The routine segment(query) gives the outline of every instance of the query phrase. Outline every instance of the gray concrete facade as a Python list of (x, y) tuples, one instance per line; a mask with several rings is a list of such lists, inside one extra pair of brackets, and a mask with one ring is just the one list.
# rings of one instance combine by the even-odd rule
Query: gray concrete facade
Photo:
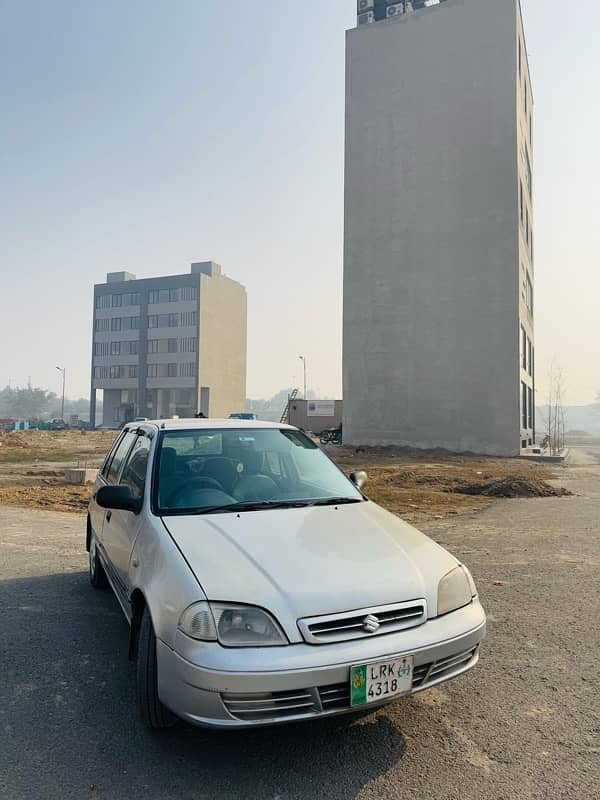
[[(534, 438), (533, 403), (533, 306), (528, 310), (524, 295), (533, 291), (533, 251), (531, 189), (532, 95), (518, 0), (447, 0), (441, 4), (347, 31), (344, 299), (344, 440), (350, 444), (411, 446), (514, 456)], [(531, 358), (522, 358), (522, 329)]]
[[(213, 262), (192, 263), (191, 273), (139, 280), (128, 272), (108, 273), (106, 283), (94, 286), (94, 313), (92, 354), (90, 419), (95, 420), (96, 392), (103, 389), (103, 426), (116, 427), (138, 416), (156, 418), (193, 416), (200, 409), (208, 416), (223, 417), (244, 407), (246, 380), (246, 291), (242, 285), (222, 274), (221, 267)], [(203, 320), (216, 317), (217, 321), (208, 329)]]

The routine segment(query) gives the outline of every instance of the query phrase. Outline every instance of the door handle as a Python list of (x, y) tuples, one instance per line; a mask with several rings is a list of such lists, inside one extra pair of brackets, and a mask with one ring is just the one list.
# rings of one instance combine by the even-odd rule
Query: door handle
[(109, 523), (112, 517), (112, 511), (108, 510), (106, 514), (106, 519), (107, 523)]

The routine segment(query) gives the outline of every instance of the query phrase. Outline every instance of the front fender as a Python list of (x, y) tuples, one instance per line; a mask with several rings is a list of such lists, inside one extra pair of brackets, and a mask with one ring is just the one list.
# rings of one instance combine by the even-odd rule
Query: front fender
[(178, 624), (182, 611), (194, 602), (206, 600), (206, 596), (200, 584), (160, 518), (155, 516), (145, 519), (137, 537), (131, 554), (129, 568), (130, 602), (135, 592), (141, 592), (151, 615), (156, 636), (168, 646), (173, 647)]

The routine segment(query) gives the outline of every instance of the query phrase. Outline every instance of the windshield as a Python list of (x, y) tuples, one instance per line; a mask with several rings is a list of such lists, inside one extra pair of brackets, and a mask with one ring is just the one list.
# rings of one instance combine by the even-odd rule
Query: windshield
[(155, 504), (159, 514), (172, 513), (249, 510), (277, 506), (298, 506), (331, 502), (360, 502), (363, 496), (326, 455), (303, 433), (290, 429), (238, 429), (167, 431), (162, 434), (159, 448), (154, 491)]

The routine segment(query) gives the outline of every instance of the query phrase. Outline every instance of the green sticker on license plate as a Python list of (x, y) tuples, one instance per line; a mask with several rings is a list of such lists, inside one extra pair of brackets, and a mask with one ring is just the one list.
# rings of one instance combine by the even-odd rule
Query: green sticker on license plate
[(367, 669), (366, 664), (362, 666), (357, 666), (352, 668), (351, 673), (351, 706), (367, 703)]
[(369, 664), (353, 666), (350, 673), (351, 693), (351, 703), (353, 707), (381, 701), (394, 696), (409, 693), (412, 688), (413, 664), (414, 660), (411, 655), (390, 660), (375, 662)]

